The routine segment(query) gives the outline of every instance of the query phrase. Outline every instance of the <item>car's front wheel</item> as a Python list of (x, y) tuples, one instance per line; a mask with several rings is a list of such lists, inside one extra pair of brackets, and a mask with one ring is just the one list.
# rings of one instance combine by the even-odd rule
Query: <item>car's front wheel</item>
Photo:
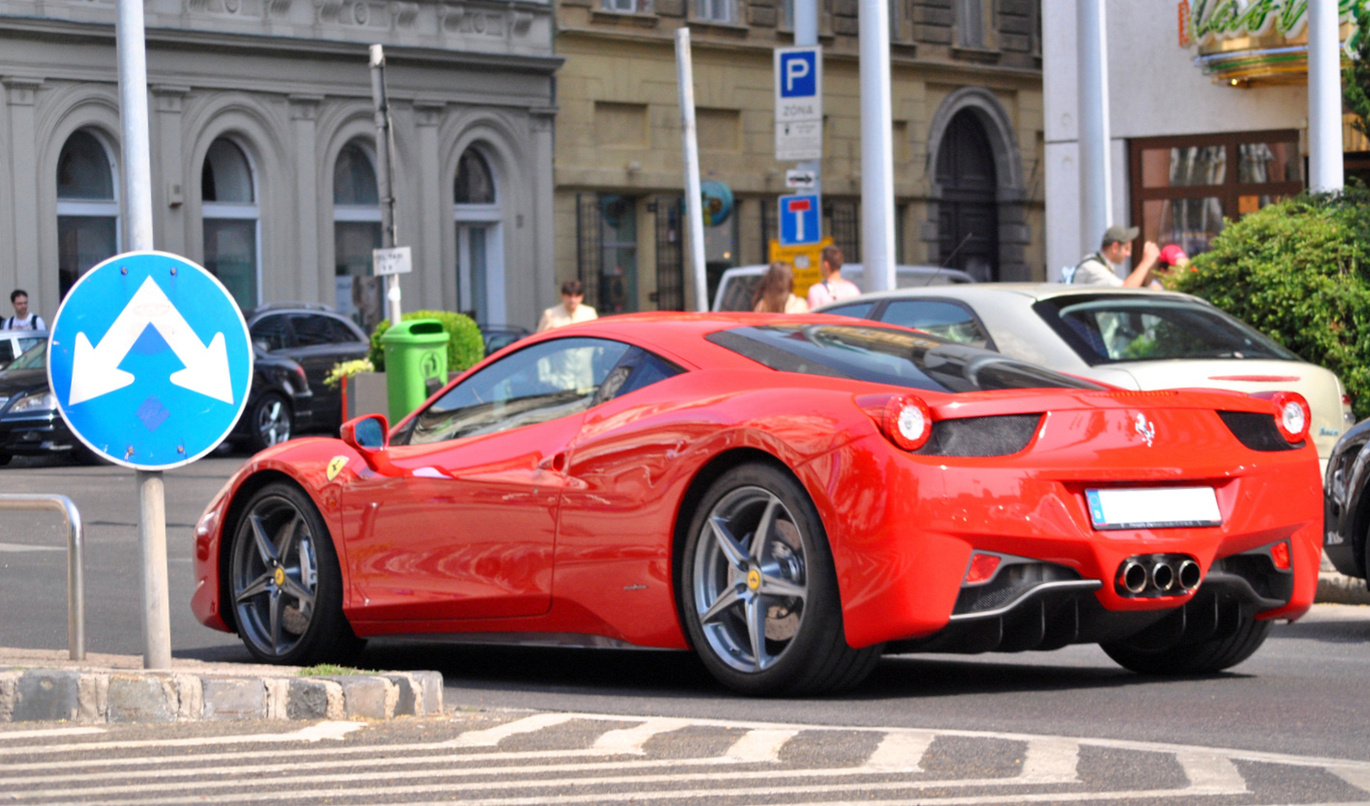
[(839, 592), (824, 528), (811, 501), (799, 483), (781, 469), (765, 464), (747, 464), (727, 472), (709, 488), (691, 522), (678, 578), (684, 619), (692, 643), (709, 671), (724, 684), (743, 693), (757, 695), (796, 695), (841, 690), (857, 685), (878, 663), (881, 646), (855, 650), (845, 641)]
[(342, 581), (338, 561), (325, 522), (305, 493), (289, 483), (273, 483), (252, 495), (236, 528), (231, 549), (228, 590), (239, 635), (252, 655), (265, 662), (299, 665), (346, 659), (361, 646), (342, 612)]
[(269, 393), (262, 396), (252, 408), (251, 417), (252, 427), (248, 438), (249, 446), (254, 453), (269, 447), (289, 440), (292, 434), (293, 416), (289, 403), (278, 393)]

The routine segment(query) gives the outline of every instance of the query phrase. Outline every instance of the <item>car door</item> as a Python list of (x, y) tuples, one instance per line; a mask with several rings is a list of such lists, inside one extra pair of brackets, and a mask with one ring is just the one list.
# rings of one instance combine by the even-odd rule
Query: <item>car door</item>
[(581, 337), (541, 342), (514, 353), (463, 380), (395, 431), (386, 459), (390, 466), (351, 481), (343, 492), (347, 558), (360, 620), (424, 621), (538, 615), (550, 608), (558, 509), (567, 479), (568, 452), (605, 377), (629, 347), (619, 342)]
[(368, 346), (357, 335), (330, 316), (319, 313), (292, 313), (288, 315), (294, 338), (294, 346), (286, 352), (303, 367), (314, 398), (314, 409), (318, 425), (334, 427), (342, 422), (341, 387), (328, 387), (323, 381), (336, 363), (365, 356)]

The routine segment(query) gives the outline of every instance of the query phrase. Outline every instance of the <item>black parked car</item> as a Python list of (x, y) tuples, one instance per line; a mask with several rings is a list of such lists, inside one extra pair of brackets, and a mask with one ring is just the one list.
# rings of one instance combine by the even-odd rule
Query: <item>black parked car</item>
[(294, 430), (300, 432), (315, 430), (336, 431), (342, 421), (341, 389), (325, 387), (324, 379), (335, 364), (366, 357), (369, 350), (369, 338), (355, 323), (324, 305), (308, 303), (274, 303), (246, 312), (245, 316), (254, 344), (271, 356), (289, 358), (303, 367), (312, 399), (311, 410), (306, 418), (295, 412)]
[[(45, 339), (24, 353), (0, 373), (0, 465), (7, 464), (14, 455), (64, 454), (81, 463), (97, 463), (101, 458), (73, 435), (60, 415), (56, 399), (49, 386), (47, 371), (47, 343)], [(312, 418), (312, 399), (303, 368), (288, 357), (270, 355), (258, 349), (254, 357), (254, 376), (245, 410), (228, 439), (254, 451), (291, 438), (297, 417), (302, 413), (306, 420)]]
[(1325, 507), (1324, 554), (1341, 573), (1362, 579), (1367, 578), (1366, 544), (1370, 523), (1370, 469), (1370, 418), (1356, 424), (1337, 441), (1330, 455), (1324, 481)]

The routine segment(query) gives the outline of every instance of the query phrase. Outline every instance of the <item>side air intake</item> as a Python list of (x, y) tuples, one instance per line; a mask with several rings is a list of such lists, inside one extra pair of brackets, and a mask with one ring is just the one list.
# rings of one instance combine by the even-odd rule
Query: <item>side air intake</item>
[(1268, 414), (1238, 411), (1217, 411), (1218, 415), (1237, 439), (1247, 448), (1258, 451), (1281, 451), (1298, 449), (1304, 447), (1304, 442), (1289, 443), (1280, 433), (1273, 417)]
[(922, 455), (957, 457), (985, 457), (1010, 455), (1023, 450), (1031, 440), (1041, 420), (1042, 414), (1023, 414), (950, 419), (934, 421), (929, 441), (915, 453)]

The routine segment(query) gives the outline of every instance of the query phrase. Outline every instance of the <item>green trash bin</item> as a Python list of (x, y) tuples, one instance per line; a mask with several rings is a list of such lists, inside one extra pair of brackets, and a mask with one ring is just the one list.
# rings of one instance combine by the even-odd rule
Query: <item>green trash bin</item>
[(385, 332), (381, 338), (385, 361), (389, 418), (393, 424), (416, 409), (430, 394), (428, 384), (429, 380), (436, 380), (440, 386), (447, 381), (447, 351), (449, 338), (440, 321), (433, 319), (412, 319), (402, 321)]

